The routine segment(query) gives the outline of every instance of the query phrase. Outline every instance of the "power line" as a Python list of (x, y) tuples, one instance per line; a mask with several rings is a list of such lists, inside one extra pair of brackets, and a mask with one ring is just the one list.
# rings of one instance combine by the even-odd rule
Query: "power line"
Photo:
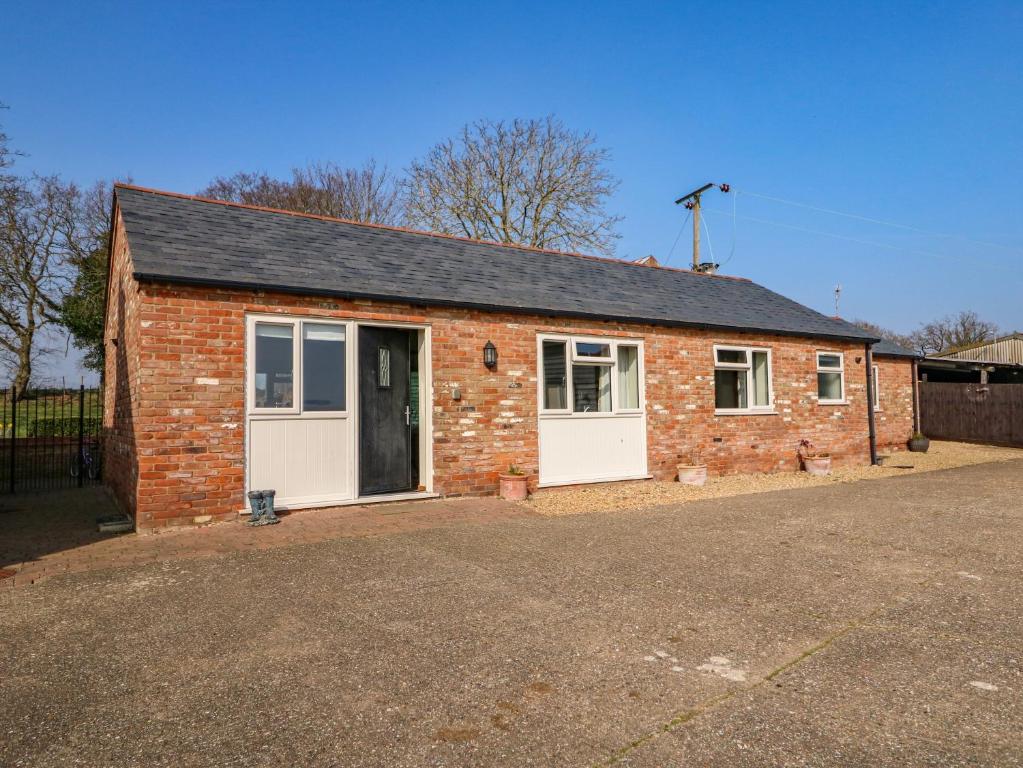
[(691, 215), (691, 210), (689, 210), (678, 232), (665, 260), (666, 267), (669, 263), (676, 246), (688, 222)]
[(895, 228), (935, 237), (950, 239), (955, 239), (980, 245), (1005, 249), (1020, 254), (1021, 252), (1019, 248), (994, 242), (975, 239), (956, 234), (933, 232), (919, 227), (883, 220), (861, 215), (789, 200), (779, 197), (743, 190), (742, 194), (809, 210)]
[(706, 233), (708, 245), (710, 252), (711, 259), (710, 260), (712, 264), (716, 262), (709, 230), (709, 226), (706, 219), (703, 219), (703, 223), (704, 229)]
[[(959, 257), (928, 251), (903, 247), (875, 241), (866, 240), (804, 227), (739, 214), (736, 218), (756, 223), (842, 240), (864, 245), (909, 253), (953, 261), (958, 264), (962, 261)], [(714, 209), (704, 208), (706, 212), (726, 216), (731, 215), (727, 212)], [(1010, 266), (997, 262), (990, 262), (995, 265), (1002, 268), (1007, 268)]]
[(737, 237), (736, 212), (738, 192), (737, 191), (732, 193), (732, 240), (730, 252), (728, 257), (721, 265), (722, 268), (730, 262), (734, 256), (735, 252)]

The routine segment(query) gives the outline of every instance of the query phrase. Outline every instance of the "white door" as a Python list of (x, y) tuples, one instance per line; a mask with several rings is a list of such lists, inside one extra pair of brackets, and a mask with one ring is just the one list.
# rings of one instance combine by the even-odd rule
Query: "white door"
[(638, 340), (597, 337), (542, 335), (538, 339), (539, 482), (543, 485), (550, 485), (638, 478), (647, 475), (645, 403), (643, 393), (643, 344)]
[(276, 490), (275, 506), (286, 507), (345, 501), (354, 498), (353, 433), (350, 374), (352, 369), (351, 328), (348, 322), (260, 315), (248, 317), (246, 358), (247, 362), (246, 420), (247, 490)]

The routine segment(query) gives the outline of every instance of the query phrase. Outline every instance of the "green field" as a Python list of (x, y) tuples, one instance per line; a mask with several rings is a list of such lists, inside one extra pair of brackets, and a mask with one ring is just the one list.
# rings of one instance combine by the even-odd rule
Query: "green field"
[[(29, 394), (18, 401), (16, 407), (12, 404), (9, 390), (0, 393), (0, 438), (68, 436), (78, 435), (79, 405), (80, 399), (78, 390), (58, 391), (47, 390)], [(85, 434), (98, 435), (102, 416), (102, 398), (100, 390), (85, 390), (83, 414)]]

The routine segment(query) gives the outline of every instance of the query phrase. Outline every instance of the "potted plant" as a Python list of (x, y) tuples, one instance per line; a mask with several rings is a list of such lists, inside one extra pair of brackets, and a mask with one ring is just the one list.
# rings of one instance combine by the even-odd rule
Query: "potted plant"
[(707, 465), (702, 461), (702, 457), (698, 449), (692, 449), (688, 455), (689, 463), (680, 463), (677, 465), (678, 477), (679, 482), (687, 485), (702, 486), (705, 484), (707, 477)]
[(930, 439), (920, 432), (915, 432), (908, 442), (908, 447), (909, 451), (926, 453), (929, 449)]
[(817, 451), (811, 440), (803, 439), (798, 443), (797, 453), (805, 471), (814, 476), (826, 476), (830, 474), (831, 470), (831, 457), (829, 453)]
[(506, 473), (499, 475), (500, 487), (500, 497), (507, 500), (518, 501), (526, 500), (528, 493), (528, 478), (522, 470), (515, 465), (511, 465)]

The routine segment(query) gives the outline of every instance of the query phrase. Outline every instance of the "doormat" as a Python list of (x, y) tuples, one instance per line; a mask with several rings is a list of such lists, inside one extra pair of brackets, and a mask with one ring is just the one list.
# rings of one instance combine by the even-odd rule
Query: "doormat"
[(9, 578), (15, 576), (17, 572), (15, 569), (7, 568), (0, 568), (0, 579)]
[(130, 532), (134, 530), (134, 526), (132, 521), (127, 515), (110, 515), (97, 518), (97, 523), (98, 531), (104, 533), (111, 533)]

